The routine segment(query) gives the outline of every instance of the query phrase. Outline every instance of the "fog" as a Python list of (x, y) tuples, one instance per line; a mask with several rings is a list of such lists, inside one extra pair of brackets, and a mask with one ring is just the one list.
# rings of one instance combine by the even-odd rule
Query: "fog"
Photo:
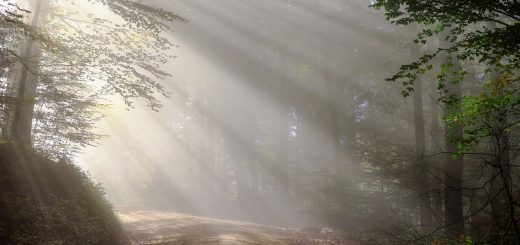
[(520, 131), (520, 16), (518, 1), (318, 0), (0, 0), (0, 244), (473, 244), (520, 244), (520, 196), (518, 163)]
[[(413, 155), (413, 145), (406, 146), (407, 141), (413, 140), (411, 101), (400, 97), (401, 87), (383, 80), (401, 65), (394, 61), (411, 59), (408, 44), (399, 39), (406, 35), (415, 35), (410, 30), (400, 29), (387, 22), (382, 13), (368, 7), (369, 1), (333, 1), (226, 0), (216, 1), (190, 0), (165, 0), (152, 3), (186, 18), (190, 22), (171, 25), (174, 31), (166, 34), (178, 47), (170, 51), (176, 57), (163, 68), (174, 75), (162, 82), (172, 95), (161, 100), (164, 106), (157, 113), (140, 104), (130, 110), (122, 103), (117, 102), (105, 112), (106, 116), (99, 123), (98, 133), (110, 135), (95, 147), (88, 148), (79, 157), (80, 164), (105, 187), (109, 199), (118, 210), (138, 209), (165, 210), (228, 219), (236, 219), (289, 227), (335, 227), (361, 229), (373, 228), (393, 214), (389, 207), (397, 203), (384, 195), (400, 185), (378, 175), (382, 170), (377, 166), (378, 154), (389, 154), (393, 142), (403, 148), (403, 155)], [(399, 202), (408, 203), (413, 199), (405, 197)]]

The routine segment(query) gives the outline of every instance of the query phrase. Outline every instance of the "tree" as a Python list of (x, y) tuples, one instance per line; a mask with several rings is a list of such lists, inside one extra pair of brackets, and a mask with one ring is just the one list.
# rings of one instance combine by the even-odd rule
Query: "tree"
[[(104, 5), (121, 19), (102, 18), (93, 13), (87, 12), (79, 12), (61, 7), (62, 5), (54, 6), (53, 11), (45, 11), (47, 16), (45, 24), (37, 28), (38, 33), (46, 38), (45, 42), (38, 41), (36, 46), (41, 47), (41, 54), (31, 55), (32, 65), (22, 64), (22, 69), (10, 69), (11, 73), (19, 73), (18, 79), (7, 79), (3, 81), (11, 85), (6, 90), (17, 88), (15, 93), (8, 96), (35, 102), (16, 105), (7, 118), (13, 118), (13, 129), (6, 140), (21, 142), (24, 148), (35, 146), (38, 151), (46, 153), (56, 158), (65, 155), (74, 154), (79, 146), (91, 144), (100, 137), (92, 132), (93, 124), (100, 115), (99, 107), (105, 102), (106, 95), (113, 94), (119, 95), (129, 107), (136, 98), (143, 98), (153, 110), (157, 110), (161, 105), (156, 95), (161, 94), (167, 97), (168, 93), (157, 80), (171, 75), (160, 68), (171, 57), (164, 51), (174, 45), (162, 33), (170, 28), (166, 22), (175, 21), (186, 21), (182, 17), (155, 7), (132, 1), (102, 0), (89, 2), (95, 6)], [(13, 51), (12, 55), (19, 58), (20, 63), (27, 63), (26, 54)], [(11, 35), (17, 40), (24, 40), (23, 36), (12, 31)], [(30, 83), (28, 75), (37, 75)], [(39, 6), (48, 1), (37, 1)], [(25, 46), (21, 41), (15, 45)], [(34, 11), (35, 17), (39, 11)]]
[[(104, 191), (76, 166), (65, 159), (77, 150), (76, 146), (90, 143), (99, 137), (91, 131), (99, 111), (99, 103), (110, 93), (122, 95), (127, 103), (137, 98), (145, 98), (153, 109), (159, 105), (156, 93), (167, 94), (156, 80), (168, 74), (159, 68), (169, 57), (162, 54), (163, 49), (172, 45), (159, 35), (167, 29), (166, 22), (176, 19), (176, 15), (132, 1), (92, 1), (104, 4), (117, 14), (121, 14), (123, 21), (113, 22), (91, 15), (81, 16), (65, 9), (64, 1), (53, 1), (54, 7), (49, 11), (50, 0), (36, 0), (23, 7), (17, 5), (20, 1), (1, 1), (0, 9), (0, 93), (2, 141), (0, 146), (1, 186), (1, 242), (6, 244), (47, 242), (52, 243), (74, 243), (78, 241), (94, 244), (122, 244), (126, 242), (119, 221), (104, 196)], [(34, 144), (37, 151), (48, 155), (35, 154), (32, 148)], [(144, 32), (143, 36), (135, 35)]]
[[(463, 159), (462, 155), (458, 154), (458, 144), (463, 138), (463, 129), (461, 125), (457, 124), (452, 124), (446, 123), (445, 142), (444, 176), (445, 199), (444, 212), (444, 217), (445, 225), (448, 226), (448, 234), (454, 237), (458, 237), (463, 233), (464, 225), (462, 192), (463, 172)], [(451, 100), (444, 113), (448, 117), (461, 111), (461, 106), (456, 102), (460, 101), (462, 94), (460, 81), (453, 82), (453, 77), (447, 77), (444, 79), (448, 80), (446, 88), (446, 94), (449, 95)], [(456, 73), (461, 67), (458, 61), (450, 61), (451, 56), (442, 60), (446, 66), (453, 69)]]
[[(423, 106), (422, 81), (419, 80), (415, 82), (413, 99), (414, 111), (414, 120), (415, 142), (415, 151), (417, 164), (414, 171), (417, 182), (417, 194), (419, 199), (419, 203), (421, 220), (421, 226), (424, 231), (431, 231), (433, 224), (433, 219), (432, 208), (430, 198), (427, 170), (427, 167), (425, 163), (424, 158), (426, 151), (425, 126)], [(412, 50), (412, 54), (416, 55), (419, 51), (417, 47), (413, 47)]]
[[(420, 24), (424, 27), (414, 42), (424, 44), (430, 42), (432, 37), (438, 36), (440, 45), (434, 52), (423, 55), (415, 62), (401, 66), (400, 70), (388, 80), (401, 82), (404, 87), (402, 94), (407, 97), (413, 89), (414, 83), (422, 76), (434, 68), (433, 59), (439, 56), (444, 60), (439, 67), (437, 89), (446, 111), (444, 120), (447, 127), (446, 152), (452, 155), (446, 157), (446, 188), (449, 192), (446, 197), (446, 226), (455, 225), (450, 229), (452, 237), (463, 233), (462, 223), (468, 218), (487, 208), (498, 199), (502, 199), (508, 204), (504, 216), (499, 216), (498, 223), (507, 223), (508, 225), (494, 232), (493, 238), (503, 242), (520, 243), (520, 232), (516, 215), (518, 208), (517, 202), (518, 192), (516, 185), (517, 180), (513, 175), (515, 166), (511, 157), (517, 143), (509, 136), (518, 132), (518, 88), (520, 65), (520, 3), (516, 1), (442, 1), (379, 0), (373, 6), (378, 9), (384, 9), (388, 20), (398, 25)], [(462, 184), (462, 156), (466, 158), (475, 157), (491, 170), (480, 177), (483, 185), (467, 191), (471, 192), (496, 190), (491, 192), (486, 203), (481, 207), (465, 217), (462, 212), (463, 201), (461, 192), (465, 190)], [(482, 72), (482, 76), (491, 75), (489, 80), (481, 84), (477, 93), (462, 95), (460, 87), (468, 72), (464, 67), (464, 63), (477, 63), (485, 68)], [(497, 183), (497, 178), (500, 183), (497, 190), (490, 183)], [(487, 150), (482, 150), (482, 145), (486, 146)], [(471, 197), (470, 206), (474, 200)]]
[[(32, 19), (32, 23), (26, 23), (24, 17), (31, 12), (20, 7), (15, 3), (7, 2), (3, 1), (0, 5), (0, 23), (2, 31), (0, 41), (0, 50), (1, 54), (0, 69), (0, 84), (1, 91), (0, 95), (2, 108), (4, 112), (13, 110), (13, 106), (18, 103), (17, 99), (11, 95), (10, 82), (18, 77), (13, 75), (13, 70), (19, 71), (23, 69), (27, 71), (30, 64), (24, 58), (17, 49), (26, 47), (22, 52), (28, 55), (27, 52), (33, 49), (33, 45), (23, 45), (23, 47), (16, 46), (22, 41), (33, 40), (38, 40), (44, 46), (49, 47), (52, 43), (47, 36), (38, 31), (35, 27), (40, 19), (36, 17)], [(9, 129), (9, 119), (6, 113), (3, 113), (1, 118), (2, 140), (5, 143)], [(25, 72), (25, 76), (33, 76), (36, 74)]]
[[(23, 150), (31, 148), (31, 133), (37, 87), (39, 76), (41, 53), (41, 46), (35, 38), (30, 38), (22, 45), (20, 57), (24, 60), (24, 64), (19, 65), (19, 69), (13, 69), (14, 76), (10, 78), (12, 81), (11, 86), (14, 93), (13, 96), (17, 98), (11, 118), (8, 132), (10, 140)], [(42, 10), (48, 8), (48, 1), (38, 1), (37, 3), (33, 3), (34, 9), (31, 22), (31, 26), (36, 29), (45, 23), (46, 13)]]

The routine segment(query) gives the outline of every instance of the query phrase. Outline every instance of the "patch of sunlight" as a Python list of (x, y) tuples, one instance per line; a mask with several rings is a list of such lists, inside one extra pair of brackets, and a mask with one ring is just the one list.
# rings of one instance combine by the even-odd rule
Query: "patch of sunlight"
[(188, 215), (181, 214), (177, 213), (168, 212), (148, 211), (137, 211), (133, 212), (119, 213), (118, 214), (120, 218), (123, 223), (129, 223), (147, 221), (151, 221), (169, 219), (183, 219), (187, 218)]

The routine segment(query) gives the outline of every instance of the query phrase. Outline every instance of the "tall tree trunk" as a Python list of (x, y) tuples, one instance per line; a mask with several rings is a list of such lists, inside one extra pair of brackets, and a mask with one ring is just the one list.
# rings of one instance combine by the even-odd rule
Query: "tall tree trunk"
[(250, 191), (248, 173), (247, 169), (248, 159), (248, 155), (247, 153), (248, 149), (247, 142), (242, 142), (236, 138), (231, 138), (228, 143), (231, 157), (231, 161), (233, 165), (234, 176), (236, 183), (237, 201), (239, 205), (247, 205), (250, 199)]
[(280, 101), (279, 122), (278, 129), (279, 145), (277, 151), (278, 166), (279, 166), (277, 173), (278, 177), (279, 192), (278, 194), (284, 199), (289, 197), (289, 182), (290, 184), (289, 175), (288, 159), (289, 143), (289, 135), (288, 128), (289, 130), (288, 120), (289, 122), (287, 99), (285, 98), (287, 95), (285, 86), (286, 80), (280, 81), (279, 97)]
[[(424, 232), (430, 232), (433, 228), (433, 213), (430, 199), (428, 175), (427, 174), (427, 167), (423, 158), (426, 151), (425, 126), (423, 103), (423, 88), (421, 79), (417, 79), (414, 84), (414, 92), (413, 96), (414, 114), (415, 148), (415, 154), (416, 162), (414, 168), (414, 174), (417, 184), (416, 193), (418, 200), (420, 212), (421, 228)], [(414, 44), (411, 50), (411, 54), (415, 57), (420, 56), (420, 49)]]
[[(23, 60), (19, 81), (15, 84), (17, 101), (14, 109), (10, 126), (9, 139), (15, 142), (16, 146), (23, 149), (32, 149), (32, 137), (31, 137), (34, 108), (35, 101), (39, 77), (39, 66), (41, 55), (41, 48), (39, 42), (33, 39), (29, 39), (26, 47), (21, 56)], [(45, 12), (41, 10), (49, 7), (49, 0), (38, 0), (35, 4), (32, 2), (35, 7), (33, 12), (32, 25), (34, 27), (39, 27), (45, 18)]]
[(345, 179), (344, 172), (343, 159), (341, 153), (342, 148), (341, 143), (341, 136), (340, 117), (341, 117), (338, 100), (339, 99), (337, 86), (331, 86), (331, 91), (334, 95), (329, 98), (333, 100), (330, 104), (331, 108), (330, 109), (331, 138), (333, 142), (332, 155), (332, 160), (334, 165), (334, 169), (335, 187), (337, 197), (340, 204), (344, 204), (343, 203), (345, 199)]
[[(341, 136), (341, 124), (340, 126), (341, 114), (340, 103), (342, 96), (341, 94), (343, 87), (341, 83), (342, 78), (339, 74), (341, 73), (342, 67), (338, 67), (339, 62), (334, 58), (336, 54), (337, 50), (325, 50), (322, 55), (329, 58), (318, 61), (318, 66), (321, 66), (321, 71), (324, 79), (324, 83), (327, 88), (327, 97), (324, 104), (328, 121), (326, 120), (327, 125), (323, 127), (328, 129), (328, 140), (332, 145), (330, 151), (333, 170), (334, 186), (335, 194), (340, 204), (343, 204), (345, 191), (346, 180), (345, 179), (342, 153)], [(314, 6), (316, 13), (320, 16), (326, 16), (330, 14), (325, 4), (321, 1), (315, 1)], [(326, 18), (321, 18), (321, 25), (326, 27)]]
[(208, 180), (208, 169), (206, 165), (207, 156), (206, 153), (206, 144), (207, 136), (206, 132), (207, 128), (206, 119), (206, 112), (204, 102), (204, 98), (201, 98), (200, 101), (195, 101), (200, 105), (197, 107), (201, 108), (201, 111), (196, 110), (194, 118), (196, 118), (196, 125), (198, 130), (195, 131), (196, 147), (196, 161), (197, 163), (195, 177), (196, 175), (195, 183), (196, 185), (192, 187), (197, 194), (200, 195), (204, 192), (205, 183), (203, 183), (203, 180)]
[(237, 201), (238, 201), (240, 205), (248, 205), (250, 200), (251, 194), (250, 190), (247, 175), (248, 177), (248, 174), (246, 170), (247, 159), (245, 155), (246, 154), (240, 154), (241, 156), (238, 163), (237, 161), (236, 164), (236, 168), (235, 172), (236, 176), (235, 176), (237, 183)]
[[(491, 199), (491, 204), (492, 212), (496, 226), (500, 230), (505, 229), (506, 223), (504, 217), (505, 206), (501, 202), (502, 197), (499, 192), (501, 192), (503, 186), (502, 184), (501, 177), (497, 175), (499, 175), (500, 167), (505, 159), (503, 159), (502, 162), (499, 162), (497, 167), (493, 168), (491, 176), (496, 176), (491, 183), (491, 190), (489, 195)], [(500, 75), (492, 66), (491, 68), (489, 80), (494, 81), (498, 79)], [(492, 22), (488, 24), (488, 25), (491, 30), (494, 30), (497, 26)], [(502, 143), (503, 139), (501, 138), (499, 141), (499, 145)]]
[[(493, 215), (498, 229), (499, 229), (498, 238), (500, 238), (502, 231), (512, 229), (518, 244), (520, 244), (520, 228), (516, 216), (514, 194), (512, 183), (511, 169), (510, 148), (510, 135), (507, 129), (508, 125), (508, 114), (506, 108), (501, 108), (495, 118), (499, 122), (496, 127), (499, 134), (495, 144), (496, 160), (497, 163), (493, 170), (492, 176), (498, 176), (492, 180), (490, 196), (492, 197), (491, 203)], [(498, 83), (501, 75), (497, 70), (496, 67), (491, 67), (490, 78), (492, 83)], [(495, 22), (490, 22), (488, 25), (491, 30), (495, 30), (496, 26)], [(498, 92), (500, 96), (505, 96), (504, 91), (500, 88), (494, 92)]]
[[(285, 73), (289, 71), (289, 58), (283, 53), (278, 50), (278, 60), (273, 68), (274, 81), (276, 81), (275, 88), (277, 88), (278, 112), (278, 145), (278, 149), (276, 149), (277, 161), (277, 165), (278, 167), (275, 174), (278, 183), (278, 193), (280, 200), (286, 200), (289, 196), (290, 183), (289, 166), (289, 132), (290, 120), (289, 116), (290, 108), (288, 99), (289, 95), (287, 88), (287, 85), (289, 81), (289, 76)], [(280, 35), (285, 36), (289, 41), (292, 37), (287, 36), (290, 34), (287, 26), (284, 26)]]
[(250, 156), (249, 161), (250, 161), (249, 172), (250, 180), (251, 196), (254, 200), (255, 199), (258, 197), (259, 191), (258, 176), (258, 172), (256, 162), (256, 156)]
[[(454, 153), (458, 152), (457, 144), (463, 137), (463, 130), (461, 126), (455, 125), (453, 129), (446, 133), (445, 152), (445, 179), (446, 196), (445, 197), (445, 221), (448, 226), (447, 230), (450, 235), (458, 237), (459, 235), (463, 233), (464, 226), (463, 215), (462, 190), (463, 160), (463, 156), (456, 156)], [(461, 97), (461, 89), (459, 84), (454, 84), (448, 78), (447, 85), (448, 93), (456, 99), (459, 100)], [(447, 108), (444, 114), (448, 115), (460, 112), (460, 106), (456, 104)], [(460, 69), (460, 66), (456, 60), (454, 66), (456, 70)]]
[(428, 232), (432, 230), (433, 226), (432, 210), (429, 191), (428, 178), (426, 171), (426, 167), (424, 163), (423, 158), (426, 149), (424, 119), (423, 104), (422, 91), (422, 80), (417, 80), (414, 85), (414, 114), (415, 130), (416, 158), (415, 175), (417, 182), (417, 190), (416, 190), (418, 197), (420, 211), (421, 227), (423, 231)]
[[(216, 142), (215, 138), (215, 124), (212, 116), (207, 116), (206, 121), (206, 135), (205, 164), (208, 172), (209, 178), (208, 182), (211, 184), (218, 183), (218, 180), (216, 174), (215, 165), (215, 146)], [(209, 188), (214, 195), (217, 190), (219, 185), (214, 185)], [(207, 107), (206, 111), (208, 114), (209, 109)]]
[[(437, 87), (435, 83), (432, 83), (430, 90), (431, 101), (431, 139), (430, 152), (433, 154), (437, 153), (443, 150), (439, 147), (441, 147), (441, 138), (442, 140), (440, 125), (439, 121), (440, 119), (439, 101)], [(437, 226), (441, 226), (443, 222), (443, 200), (442, 191), (444, 183), (438, 183), (433, 193), (432, 198), (434, 200), (433, 207), (434, 205), (433, 214), (435, 219), (435, 223)], [(434, 172), (436, 176), (444, 180), (443, 176), (439, 174), (444, 169), (443, 162), (439, 159), (434, 159)]]
[[(459, 125), (453, 125), (453, 128), (449, 129), (446, 126), (445, 139), (445, 152), (444, 161), (445, 165), (444, 172), (445, 178), (444, 182), (445, 190), (445, 196), (444, 217), (447, 234), (453, 237), (458, 237), (464, 232), (464, 223), (462, 193), (463, 161), (463, 157), (453, 154), (458, 151), (457, 144), (463, 137), (463, 128)], [(461, 108), (459, 102), (462, 97), (460, 83), (453, 82), (454, 77), (452, 73), (462, 69), (458, 61), (454, 57), (451, 60), (453, 66), (448, 72), (446, 82), (447, 95), (456, 101), (453, 106), (446, 104), (445, 115), (449, 115), (460, 112)], [(445, 48), (450, 45), (443, 36), (439, 38), (440, 47)], [(446, 54), (442, 54), (440, 60), (444, 63), (451, 62)]]
[(197, 177), (196, 186), (194, 186), (196, 192), (200, 195), (206, 188), (206, 183), (202, 183), (209, 180), (209, 169), (207, 163), (207, 136), (208, 138), (207, 129), (207, 114), (206, 101), (205, 85), (201, 83), (199, 87), (201, 91), (201, 97), (198, 102), (197, 100), (198, 106), (195, 107), (201, 110), (195, 110), (195, 117), (197, 121), (198, 130), (196, 130), (197, 148), (196, 154), (197, 162)]
[(328, 129), (328, 139), (332, 146), (330, 150), (332, 165), (333, 166), (334, 188), (339, 202), (341, 203), (344, 199), (345, 179), (343, 168), (343, 163), (341, 153), (342, 148), (341, 143), (341, 127), (340, 123), (341, 115), (340, 103), (341, 97), (341, 90), (340, 79), (337, 73), (332, 60), (328, 59), (322, 67), (323, 76), (325, 81), (323, 83), (327, 86), (327, 90), (328, 95), (325, 101), (325, 110), (327, 115), (326, 125), (323, 126)]

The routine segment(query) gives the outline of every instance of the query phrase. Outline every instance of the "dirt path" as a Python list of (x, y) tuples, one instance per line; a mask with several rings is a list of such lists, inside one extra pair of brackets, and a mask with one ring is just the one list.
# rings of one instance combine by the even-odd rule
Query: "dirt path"
[(332, 233), (325, 234), (320, 231), (303, 232), (297, 229), (288, 229), (277, 227), (261, 225), (247, 222), (225, 220), (194, 216), (184, 214), (147, 211), (134, 211), (120, 214), (121, 220), (132, 235), (133, 244), (246, 244), (278, 244), (282, 245), (287, 244), (352, 244)]

